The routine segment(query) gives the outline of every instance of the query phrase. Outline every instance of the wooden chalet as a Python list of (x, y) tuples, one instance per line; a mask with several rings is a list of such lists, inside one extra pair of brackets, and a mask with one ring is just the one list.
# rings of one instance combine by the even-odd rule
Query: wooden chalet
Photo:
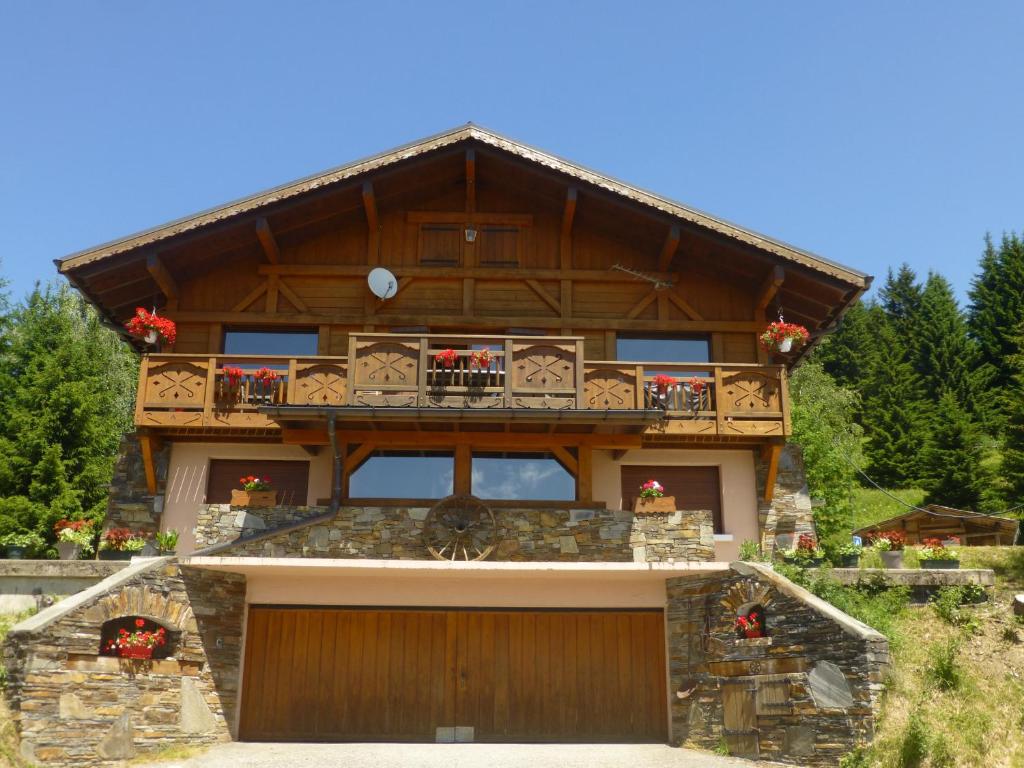
[(882, 532), (897, 531), (905, 533), (907, 545), (921, 545), (925, 539), (934, 538), (942, 540), (957, 538), (963, 546), (988, 546), (1011, 545), (1015, 543), (1020, 521), (1014, 518), (990, 515), (937, 505), (930, 505), (923, 509), (912, 511), (857, 530), (853, 534), (867, 539)]

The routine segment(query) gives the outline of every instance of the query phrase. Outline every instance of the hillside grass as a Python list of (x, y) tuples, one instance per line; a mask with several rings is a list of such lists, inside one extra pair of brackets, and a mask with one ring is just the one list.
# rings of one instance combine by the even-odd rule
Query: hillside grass
[[(0, 768), (29, 768), (30, 764), (21, 757), (19, 744), (15, 728), (4, 695), (0, 695)], [(34, 609), (20, 614), (0, 614), (0, 646), (3, 642), (9, 630), (16, 624), (34, 614)], [(0, 694), (4, 693), (3, 689), (6, 685), (6, 670), (0, 666)]]
[(921, 506), (926, 492), (918, 488), (894, 489), (888, 491), (905, 503), (903, 504), (887, 496), (881, 490), (860, 487), (854, 490), (852, 530), (856, 530), (903, 514), (911, 510), (905, 504)]

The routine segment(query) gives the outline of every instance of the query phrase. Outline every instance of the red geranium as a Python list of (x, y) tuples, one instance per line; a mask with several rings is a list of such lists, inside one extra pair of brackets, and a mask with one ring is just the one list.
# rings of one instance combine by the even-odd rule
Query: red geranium
[(664, 374), (659, 374), (653, 377), (653, 382), (655, 385), (659, 394), (665, 394), (669, 389), (677, 384), (677, 379), (671, 376)]
[(457, 353), (454, 349), (449, 348), (435, 354), (435, 361), (441, 365), (444, 369), (450, 369), (454, 367), (458, 356)]
[(691, 390), (694, 394), (699, 396), (707, 384), (704, 379), (694, 376), (689, 379), (689, 385)]
[(158, 316), (155, 312), (151, 313), (140, 307), (136, 309), (136, 314), (124, 325), (131, 336), (144, 339), (151, 332), (156, 332), (157, 337), (170, 345), (174, 344), (176, 337), (176, 325), (172, 320)]
[(253, 475), (240, 477), (240, 482), (244, 490), (249, 491), (266, 491), (272, 489), (272, 483), (271, 478), (264, 476), (263, 478)]
[(265, 385), (269, 385), (278, 380), (279, 374), (275, 371), (266, 367), (261, 367), (254, 372), (253, 377), (258, 381)]
[(759, 637), (763, 636), (763, 628), (756, 611), (753, 611), (746, 615), (742, 615), (737, 617), (734, 623), (734, 628), (743, 636), (750, 638)]
[(759, 338), (763, 347), (770, 350), (778, 350), (784, 340), (791, 339), (794, 345), (799, 346), (805, 343), (809, 337), (808, 329), (800, 324), (789, 323), (779, 320), (770, 324), (761, 334)]
[(241, 368), (232, 366), (223, 366), (222, 371), (223, 375), (227, 380), (230, 386), (234, 387), (239, 384), (244, 375), (244, 372)]
[(483, 349), (471, 351), (470, 360), (471, 366), (477, 368), (484, 369), (488, 368), (492, 360), (492, 354), (487, 346), (481, 348)]

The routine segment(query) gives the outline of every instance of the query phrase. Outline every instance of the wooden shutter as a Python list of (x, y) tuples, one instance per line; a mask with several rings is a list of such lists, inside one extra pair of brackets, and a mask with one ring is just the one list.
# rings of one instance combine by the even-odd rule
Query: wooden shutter
[(722, 533), (722, 510), (719, 468), (715, 466), (676, 466), (622, 465), (621, 469), (622, 497), (624, 509), (632, 509), (641, 485), (648, 480), (655, 479), (665, 486), (666, 494), (676, 497), (677, 508), (685, 510), (711, 510), (715, 533)]
[(309, 462), (302, 461), (248, 460), (214, 460), (210, 462), (207, 490), (207, 503), (229, 503), (232, 489), (240, 488), (239, 478), (248, 475), (266, 476), (271, 478), (273, 489), (278, 492), (278, 504), (302, 506), (308, 503)]
[(508, 226), (493, 225), (480, 227), (476, 242), (477, 263), (481, 266), (514, 267), (519, 265), (519, 251), (520, 229), (516, 226)]
[(424, 224), (420, 227), (419, 250), (419, 264), (432, 265), (458, 266), (461, 262), (463, 231), (461, 225), (447, 224)]

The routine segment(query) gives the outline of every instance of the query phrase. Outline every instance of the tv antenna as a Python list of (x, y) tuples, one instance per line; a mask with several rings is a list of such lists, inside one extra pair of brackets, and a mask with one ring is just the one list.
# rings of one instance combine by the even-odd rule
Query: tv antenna
[(669, 281), (665, 281), (653, 276), (632, 268), (617, 263), (611, 266), (611, 270), (619, 271), (629, 275), (635, 279), (648, 282), (653, 285), (655, 290), (663, 290), (673, 288), (673, 283)]

